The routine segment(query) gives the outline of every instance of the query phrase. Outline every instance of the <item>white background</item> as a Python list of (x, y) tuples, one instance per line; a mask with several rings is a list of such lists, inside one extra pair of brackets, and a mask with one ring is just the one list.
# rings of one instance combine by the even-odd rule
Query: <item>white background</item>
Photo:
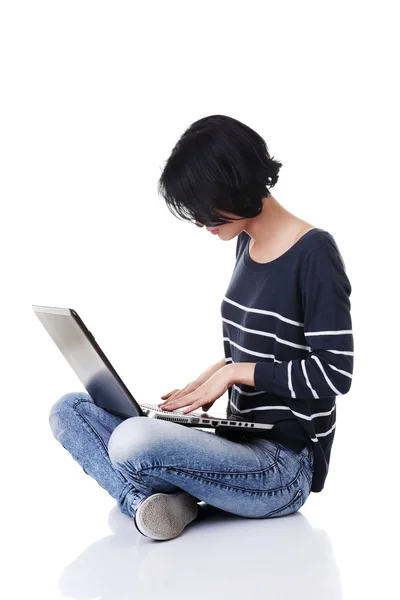
[[(1, 533), (4, 598), (151, 598), (174, 591), (175, 597), (218, 597), (224, 588), (234, 598), (262, 590), (273, 598), (323, 598), (398, 597), (397, 569), (399, 525), (398, 446), (399, 411), (398, 368), (398, 225), (395, 215), (399, 203), (398, 22), (395, 17), (396, 2), (221, 2), (31, 1), (3, 0), (0, 9), (0, 113), (2, 321)], [(128, 386), (139, 399), (157, 402), (162, 394), (184, 385), (223, 356), (220, 304), (233, 270), (236, 239), (228, 243), (172, 216), (155, 188), (164, 163), (182, 132), (197, 118), (222, 113), (240, 120), (264, 136), (271, 154), (283, 163), (278, 184), (270, 191), (290, 212), (333, 234), (342, 253), (353, 289), (351, 298), (355, 351), (354, 380), (349, 394), (338, 398), (338, 422), (329, 475), (323, 493), (311, 495), (297, 519), (266, 521), (234, 519), (200, 524), (175, 540), (161, 544), (141, 537), (128, 519), (118, 514), (113, 500), (78, 466), (52, 436), (48, 423), (49, 408), (63, 393), (83, 387), (33, 313), (31, 304), (73, 307), (80, 314)], [(199, 584), (201, 574), (214, 574), (204, 590)], [(225, 410), (226, 394), (213, 407)]]

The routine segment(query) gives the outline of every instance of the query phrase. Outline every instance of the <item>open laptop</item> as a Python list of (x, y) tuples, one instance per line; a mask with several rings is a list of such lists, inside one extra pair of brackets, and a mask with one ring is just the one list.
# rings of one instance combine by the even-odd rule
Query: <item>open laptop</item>
[(164, 411), (156, 404), (143, 403), (136, 400), (117, 373), (93, 336), (75, 310), (68, 308), (64, 308), (32, 305), (33, 310), (90, 395), (96, 405), (112, 413), (124, 418), (143, 416), (171, 421), (192, 427), (262, 431), (272, 429), (273, 425), (248, 421), (238, 416), (225, 417), (219, 416), (212, 416), (207, 413), (194, 410), (190, 413), (184, 413), (178, 409), (171, 411)]

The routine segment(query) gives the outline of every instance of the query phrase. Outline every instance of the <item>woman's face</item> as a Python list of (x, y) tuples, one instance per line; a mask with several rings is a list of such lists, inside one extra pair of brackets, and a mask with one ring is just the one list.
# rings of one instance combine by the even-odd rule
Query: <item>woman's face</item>
[[(230, 240), (239, 235), (244, 228), (247, 221), (247, 219), (233, 220), (233, 219), (238, 216), (228, 212), (218, 211), (219, 215), (226, 219), (232, 219), (232, 221), (223, 225), (209, 226), (205, 228), (212, 234), (210, 235), (215, 235), (224, 240)], [(203, 225), (196, 220), (196, 225), (203, 228)], [(211, 233), (214, 231), (218, 233)]]

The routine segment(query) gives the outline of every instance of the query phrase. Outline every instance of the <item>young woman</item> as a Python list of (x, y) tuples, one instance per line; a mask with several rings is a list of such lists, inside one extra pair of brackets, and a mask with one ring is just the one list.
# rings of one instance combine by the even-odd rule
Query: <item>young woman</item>
[(236, 263), (221, 306), (224, 357), (184, 387), (165, 394), (160, 405), (164, 410), (208, 410), (218, 398), (228, 391), (227, 416), (238, 415), (250, 420), (275, 424), (268, 432), (208, 432), (165, 421), (146, 418), (121, 419), (96, 406), (88, 394), (81, 392), (65, 394), (51, 409), (50, 422), (54, 435), (90, 475), (116, 499), (122, 512), (133, 518), (139, 532), (153, 539), (164, 540), (178, 536), (199, 514), (199, 500), (219, 509), (250, 518), (267, 518), (292, 514), (303, 505), (310, 493), (322, 491), (327, 475), (336, 423), (335, 396), (346, 394), (351, 387), (353, 368), (353, 341), (350, 305), (351, 287), (339, 249), (332, 234), (296, 216), (285, 209), (269, 191), (277, 182), (281, 163), (270, 156), (265, 141), (251, 128), (228, 116), (213, 115), (194, 122), (180, 138), (165, 165), (159, 181), (159, 190), (171, 211), (227, 241), (236, 238)]

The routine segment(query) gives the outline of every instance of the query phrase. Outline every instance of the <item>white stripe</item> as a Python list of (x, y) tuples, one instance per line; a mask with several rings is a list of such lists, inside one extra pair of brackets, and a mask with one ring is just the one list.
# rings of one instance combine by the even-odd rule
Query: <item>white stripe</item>
[(336, 425), (336, 422), (329, 430), (323, 433), (316, 434), (316, 436), (317, 438), (324, 437), (328, 435), (335, 429)]
[(346, 371), (340, 369), (329, 363), (328, 362), (328, 366), (337, 371), (350, 378), (354, 377), (352, 375), (352, 374)]
[(231, 406), (233, 406), (235, 410), (241, 414), (243, 414), (255, 411), (266, 410), (291, 410), (289, 407), (285, 406), (261, 406), (253, 408), (247, 409), (239, 409), (232, 399), (230, 402)]
[(319, 398), (316, 392), (312, 387), (308, 377), (307, 370), (306, 372), (305, 360), (302, 360), (301, 363), (302, 368), (305, 379), (308, 386), (312, 392), (314, 398)]
[(319, 366), (328, 384), (331, 388), (336, 394), (341, 395), (341, 391), (340, 393), (334, 386), (326, 374), (318, 357), (314, 355), (312, 355), (311, 358), (315, 360)]
[(274, 362), (282, 363), (280, 362), (283, 362), (276, 359), (274, 354), (267, 354), (249, 350), (232, 341), (228, 338), (224, 338), (225, 340), (229, 342), (231, 346), (234, 346), (242, 351), (251, 355), (256, 356), (268, 358), (273, 358)]
[(262, 336), (275, 338), (279, 342), (286, 345), (293, 347), (310, 351), (311, 347), (298, 344), (279, 338), (275, 334), (259, 330), (252, 329), (246, 328), (228, 319), (222, 318), (224, 322), (232, 325), (244, 331), (258, 335), (262, 335)]
[(319, 442), (318, 438), (320, 437), (324, 437), (328, 435), (335, 429), (336, 425), (336, 422), (327, 432), (316, 434), (316, 438), (310, 438), (312, 442)]
[[(284, 362), (275, 358), (275, 355), (271, 354), (260, 353), (255, 351), (251, 351), (230, 340), (229, 338), (224, 337), (223, 339), (242, 351), (254, 356), (269, 358), (273, 358), (274, 362), (280, 363)], [(339, 395), (343, 395), (334, 386), (326, 374), (319, 359), (314, 354), (310, 357), (316, 360), (328, 384), (335, 393)], [(305, 365), (305, 361), (304, 358), (301, 362), (303, 372), (307, 385), (312, 392), (314, 398), (320, 398), (312, 387), (308, 377)], [(292, 385), (291, 372), (291, 366), (292, 360), (288, 364), (288, 386), (291, 392), (291, 397), (297, 398)], [(352, 379), (352, 374), (340, 369), (329, 363), (328, 366), (348, 377)], [(343, 351), (327, 350), (331, 352), (345, 354), (353, 354), (353, 353)], [(232, 358), (225, 360), (233, 363)]]
[[(253, 354), (256, 356), (264, 356), (268, 358), (273, 358), (275, 362), (279, 362), (280, 363), (284, 361), (276, 359), (274, 354), (264, 354), (248, 350), (242, 346), (231, 341), (230, 337), (223, 336), (222, 339), (223, 342), (227, 342), (233, 346), (240, 349), (249, 354)], [(328, 348), (322, 348), (318, 351), (323, 352), (331, 352), (335, 354), (344, 354), (347, 356), (354, 356), (354, 353), (349, 350), (332, 350)], [(299, 346), (297, 347), (307, 349), (311, 354), (312, 350), (311, 346)], [(277, 337), (276, 340), (281, 341)]]
[(296, 398), (296, 397), (292, 384), (291, 373), (292, 365), (292, 361), (289, 361), (288, 366), (288, 384), (290, 391), (291, 389), (291, 394), (292, 398)]
[(352, 334), (352, 330), (337, 330), (335, 331), (329, 331), (309, 332), (304, 332), (304, 335), (307, 336), (329, 335), (337, 335), (348, 334)]
[[(295, 325), (298, 327), (304, 327), (304, 323), (300, 321), (296, 321), (271, 310), (267, 310), (260, 308), (251, 308), (233, 300), (232, 300), (226, 296), (224, 296), (223, 300), (249, 313), (254, 313), (262, 315), (268, 315), (274, 317), (291, 325)], [(343, 330), (323, 331), (314, 331), (304, 332), (304, 335), (338, 335), (351, 334), (353, 333), (351, 329), (341, 329)], [(279, 341), (290, 344), (291, 343), (276, 339)], [(224, 321), (227, 319), (221, 319)], [(253, 331), (248, 329), (247, 331)]]
[(332, 415), (330, 414), (336, 409), (336, 405), (330, 410), (325, 412), (315, 413), (309, 416), (302, 414), (296, 412), (292, 410), (292, 413), (300, 418), (311, 421), (312, 420), (319, 417)]
[[(331, 415), (334, 410), (335, 410), (336, 406), (334, 406), (331, 410), (323, 412), (315, 413), (307, 415), (293, 411), (290, 407), (282, 405), (270, 406), (260, 406), (252, 408), (246, 409), (239, 409), (235, 403), (231, 400), (230, 404), (241, 414), (262, 410), (289, 410), (296, 416), (302, 419), (310, 421), (316, 418)], [(234, 386), (241, 394), (246, 394), (243, 392), (235, 386)]]
[(262, 394), (265, 394), (265, 391), (259, 391), (249, 392), (241, 390), (236, 384), (233, 384), (232, 387), (233, 388), (237, 390), (240, 394), (247, 396), (254, 396)]
[[(300, 361), (300, 362), (304, 377), (306, 381), (307, 385), (310, 389), (314, 398), (320, 398), (312, 386), (307, 373), (305, 359)], [(320, 368), (328, 384), (337, 395), (342, 396), (342, 392), (339, 392), (335, 387), (325, 372), (318, 357), (312, 354), (310, 357), (317, 361)], [(297, 398), (296, 394), (293, 388), (291, 376), (291, 370), (292, 360), (288, 364), (288, 385), (292, 398)], [(282, 360), (276, 360), (274, 354), (263, 354), (260, 352), (247, 352), (255, 356), (262, 356), (275, 359), (273, 362), (282, 363)], [(336, 371), (348, 377), (353, 378), (351, 374), (328, 363), (329, 366)], [(258, 392), (244, 392), (238, 388), (235, 388), (242, 394), (250, 396), (265, 393), (264, 389)], [(234, 346), (245, 352), (248, 351), (234, 342), (230, 342)], [(232, 357), (230, 360), (233, 363)]]
[(290, 324), (303, 327), (305, 323), (298, 322), (285, 317), (276, 312), (265, 310), (264, 309), (250, 308), (240, 304), (226, 297), (222, 298), (227, 302), (242, 309), (247, 312), (251, 312), (255, 313), (268, 315), (276, 317), (281, 320)]

